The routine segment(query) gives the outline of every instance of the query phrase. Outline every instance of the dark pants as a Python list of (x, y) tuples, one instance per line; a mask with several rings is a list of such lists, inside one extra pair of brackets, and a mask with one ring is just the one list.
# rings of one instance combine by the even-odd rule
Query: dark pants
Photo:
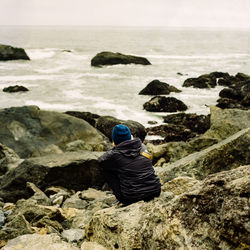
[(123, 197), (121, 190), (120, 183), (120, 181), (117, 175), (114, 173), (110, 171), (104, 171), (104, 175), (107, 182), (109, 186), (112, 190), (114, 195), (116, 196), (116, 199), (123, 203), (125, 205), (127, 205), (140, 201), (140, 200), (149, 201), (160, 195), (161, 191), (161, 190), (158, 191), (150, 194), (141, 199), (130, 199)]

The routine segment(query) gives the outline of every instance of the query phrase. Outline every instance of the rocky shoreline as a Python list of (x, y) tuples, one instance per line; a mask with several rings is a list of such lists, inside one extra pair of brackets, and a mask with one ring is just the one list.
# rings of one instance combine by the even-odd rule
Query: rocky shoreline
[[(26, 249), (155, 249), (248, 249), (250, 245), (249, 235), (250, 231), (250, 149), (250, 120), (249, 89), (250, 77), (242, 72), (230, 77), (229, 73), (214, 72), (195, 78), (189, 78), (184, 83), (185, 87), (209, 88), (221, 85), (227, 87), (221, 91), (217, 106), (211, 106), (209, 116), (184, 113), (187, 107), (175, 100), (164, 96), (173, 91), (179, 91), (169, 84), (154, 80), (139, 93), (150, 96), (154, 112), (166, 110), (168, 106), (172, 110), (181, 112), (162, 117), (163, 123), (145, 128), (140, 122), (120, 120), (114, 117), (83, 112), (69, 111), (62, 113), (43, 110), (36, 106), (12, 107), (0, 110), (0, 248), (6, 250), (19, 248), (20, 244)], [(162, 194), (151, 202), (139, 202), (123, 208), (111, 206), (115, 198), (105, 182), (97, 158), (111, 147), (111, 133), (113, 126), (120, 123), (125, 124), (131, 128), (132, 134), (144, 141), (153, 157), (154, 166), (162, 184)], [(147, 140), (147, 135), (161, 135), (162, 140)]]

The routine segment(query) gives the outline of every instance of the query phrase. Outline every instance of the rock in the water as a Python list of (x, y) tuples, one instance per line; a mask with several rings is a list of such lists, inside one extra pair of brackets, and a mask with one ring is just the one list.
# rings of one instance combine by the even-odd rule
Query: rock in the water
[(30, 59), (23, 48), (16, 48), (11, 46), (0, 44), (0, 61), (15, 60), (21, 59), (26, 60), (30, 60)]
[(25, 92), (30, 90), (26, 88), (26, 87), (18, 85), (14, 85), (16, 86), (10, 86), (3, 89), (3, 92), (7, 92), (11, 93), (16, 92)]
[(9, 241), (5, 247), (4, 246), (3, 250), (12, 250), (16, 249), (31, 250), (59, 250), (57, 249), (64, 250), (79, 250), (79, 248), (61, 240), (59, 236), (55, 234), (45, 235), (36, 234), (32, 234), (30, 235), (23, 235)]
[(66, 113), (66, 114), (82, 119), (86, 121), (94, 127), (96, 126), (96, 122), (99, 117), (100, 117), (99, 115), (88, 112), (72, 111), (68, 111), (64, 113)]
[(142, 57), (135, 56), (129, 55), (125, 55), (120, 53), (106, 52), (100, 52), (102, 53), (98, 53), (91, 61), (91, 66), (102, 66), (107, 65), (126, 64), (134, 64), (151, 65), (151, 64), (146, 58)]
[(150, 82), (144, 89), (139, 92), (139, 95), (167, 95), (171, 92), (181, 92), (181, 90), (179, 90), (173, 86), (168, 84), (164, 82), (162, 82), (158, 80), (154, 80)]
[(183, 111), (187, 110), (187, 106), (181, 101), (173, 97), (157, 96), (154, 97), (143, 105), (143, 108), (148, 111), (153, 112), (172, 112)]
[[(209, 176), (203, 181), (194, 183), (190, 177), (191, 186), (185, 192), (175, 197), (175, 199), (167, 199), (166, 192), (161, 194), (161, 196), (153, 201), (147, 202), (139, 202), (126, 207), (118, 209), (114, 207), (99, 211), (94, 215), (86, 230), (86, 235), (88, 240), (95, 241), (109, 249), (152, 249), (156, 250), (169, 249), (242, 249), (246, 248), (250, 245), (249, 238), (250, 229), (249, 224), (250, 208), (248, 203), (250, 179), (250, 166), (244, 166), (233, 170), (223, 172)], [(184, 182), (176, 182), (177, 185), (184, 185), (181, 189), (187, 185), (188, 180)]]
[(15, 151), (21, 158), (25, 158), (51, 154), (56, 153), (61, 153), (66, 150), (67, 144), (80, 139), (94, 148), (102, 145), (102, 151), (105, 150), (109, 147), (110, 143), (106, 137), (86, 122), (80, 119), (68, 115), (50, 111), (44, 111), (35, 106), (25, 106), (23, 107), (13, 107), (0, 110), (0, 143), (4, 144)]
[(76, 152), (71, 152), (41, 157), (31, 158), (22, 162), (19, 166), (5, 174), (2, 179), (0, 186), (0, 196), (4, 198), (7, 201), (15, 201), (21, 198), (28, 198), (30, 194), (27, 189), (26, 182), (36, 183), (37, 187), (43, 190), (51, 186), (61, 186), (69, 189), (78, 190), (82, 190), (91, 187), (101, 188), (104, 183), (104, 177), (98, 163), (98, 157), (103, 153), (84, 151), (80, 153)]
[(208, 74), (204, 74), (206, 75), (202, 75), (196, 78), (189, 78), (184, 81), (183, 86), (184, 87), (190, 87), (192, 86), (196, 88), (214, 88), (216, 85), (216, 77), (213, 77), (215, 76)]
[(199, 152), (194, 153), (187, 156), (177, 161), (170, 165), (165, 166), (165, 168), (163, 163), (163, 168), (158, 168), (157, 171), (158, 175), (163, 183), (164, 183), (173, 179), (180, 176), (187, 176), (194, 177), (197, 179), (203, 179), (209, 175), (218, 172), (236, 168), (241, 165), (250, 164), (250, 155), (249, 151), (250, 143), (250, 128), (246, 129), (242, 130), (230, 137), (224, 140), (219, 143), (205, 149)]

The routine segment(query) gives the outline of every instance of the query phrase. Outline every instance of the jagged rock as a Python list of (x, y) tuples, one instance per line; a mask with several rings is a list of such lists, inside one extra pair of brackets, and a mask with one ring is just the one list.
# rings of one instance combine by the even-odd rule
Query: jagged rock
[(243, 129), (248, 128), (250, 123), (250, 110), (246, 111), (238, 109), (222, 109), (214, 106), (210, 106), (210, 115), (211, 113), (210, 119), (211, 125), (209, 130), (208, 130), (204, 133), (204, 137), (207, 137), (216, 139), (219, 141), (228, 137)]
[(68, 152), (63, 154), (59, 154), (41, 157), (31, 158), (24, 161), (16, 168), (5, 174), (0, 184), (0, 196), (4, 198), (7, 201), (15, 201), (21, 198), (28, 198), (30, 195), (26, 187), (26, 182), (36, 183), (37, 187), (43, 190), (51, 186), (61, 186), (69, 189), (78, 190), (86, 189), (89, 187), (94, 187), (101, 188), (105, 181), (101, 169), (98, 164), (98, 157), (103, 153), (97, 152), (82, 151), (81, 153), (77, 152)]
[(171, 92), (181, 92), (181, 90), (179, 90), (175, 87), (164, 82), (162, 82), (158, 80), (154, 80), (150, 82), (144, 89), (139, 92), (139, 95), (167, 95)]
[(151, 99), (148, 102), (144, 103), (143, 108), (148, 111), (153, 112), (174, 112), (187, 110), (187, 106), (181, 101), (173, 97), (157, 96), (156, 96)]
[(30, 235), (23, 235), (9, 241), (5, 247), (4, 246), (3, 250), (7, 250), (20, 249), (20, 247), (24, 250), (39, 250), (53, 250), (57, 249), (66, 250), (79, 250), (79, 248), (61, 240), (59, 236), (55, 234), (45, 235), (36, 234), (32, 234)]
[[(250, 166), (244, 166), (233, 170), (215, 174), (207, 177), (204, 181), (197, 183), (191, 187), (186, 192), (167, 200), (164, 198), (166, 193), (162, 193), (160, 197), (149, 202), (139, 202), (123, 208), (110, 208), (99, 211), (95, 213), (86, 230), (86, 234), (87, 240), (95, 241), (109, 249), (153, 249), (157, 250), (166, 249), (239, 249), (250, 246), (249, 237), (249, 222), (250, 208), (248, 204), (250, 178)], [(181, 181), (178, 185), (182, 185)]]
[(171, 180), (179, 176), (187, 176), (194, 177), (200, 180), (211, 174), (239, 167), (241, 165), (250, 164), (250, 155), (249, 151), (250, 143), (250, 128), (247, 128), (218, 143), (199, 152), (194, 153), (187, 156), (177, 161), (170, 165), (165, 166), (163, 163), (163, 168), (157, 168), (158, 175), (163, 183)]
[(210, 115), (198, 115), (194, 113), (186, 113), (180, 112), (182, 113), (168, 115), (163, 117), (164, 123), (176, 124), (177, 125), (182, 125), (186, 127), (192, 131), (201, 134), (208, 130), (210, 127)]
[(88, 202), (87, 201), (80, 198), (80, 192), (77, 192), (77, 193), (73, 195), (65, 200), (62, 206), (64, 208), (71, 208), (82, 209), (86, 209), (88, 205)]
[(63, 214), (61, 210), (55, 207), (49, 206), (45, 206), (37, 204), (35, 200), (19, 200), (16, 204), (15, 208), (13, 210), (7, 217), (6, 223), (0, 232), (0, 238), (6, 240), (11, 239), (24, 234), (31, 234), (35, 232), (35, 228), (45, 228), (47, 233), (57, 232), (61, 232), (63, 229), (60, 223), (61, 223), (67, 218)]
[[(237, 81), (235, 80), (234, 84), (231, 84), (229, 88), (222, 89), (219, 94), (221, 98), (216, 101), (218, 102), (217, 106), (225, 109), (226, 108), (232, 108), (249, 109), (250, 105), (249, 99), (250, 95), (250, 76), (245, 75), (246, 79), (248, 79), (249, 80)], [(240, 77), (240, 79), (245, 79), (242, 77)], [(237, 79), (239, 78), (234, 77)]]
[(151, 64), (146, 58), (142, 57), (135, 56), (129, 55), (125, 55), (120, 53), (106, 52), (100, 52), (102, 53), (98, 53), (91, 61), (91, 66), (102, 66), (107, 65), (126, 64), (134, 64), (151, 65)]
[(66, 145), (71, 142), (78, 140), (82, 140), (94, 148), (101, 144), (105, 150), (111, 147), (106, 137), (87, 123), (87, 122), (68, 115), (50, 111), (44, 111), (35, 106), (26, 106), (22, 107), (13, 107), (0, 110), (0, 142), (12, 149), (22, 158), (32, 157), (57, 153), (61, 153), (66, 150)]
[(80, 242), (78, 241), (83, 240), (85, 234), (85, 230), (81, 229), (67, 229), (69, 230), (64, 230), (61, 235), (62, 235), (62, 236), (66, 241), (71, 243), (72, 242)]
[(81, 246), (81, 250), (108, 250), (108, 249), (99, 244), (95, 242), (83, 242), (83, 244)]
[(130, 120), (120, 120), (111, 116), (103, 116), (97, 119), (96, 128), (100, 131), (106, 136), (108, 137), (111, 142), (112, 140), (112, 131), (114, 126), (118, 124), (123, 124), (129, 127), (129, 128), (131, 132), (134, 137), (138, 137), (143, 141), (144, 141), (146, 134), (146, 130), (144, 126), (138, 122)]
[(20, 164), (22, 160), (19, 157), (13, 150), (4, 145), (0, 143), (0, 175), (5, 174), (9, 169), (14, 168), (19, 164)]
[(24, 49), (22, 48), (18, 48), (7, 45), (0, 44), (0, 61), (15, 60), (20, 60), (18, 59), (26, 60), (30, 60), (30, 59), (27, 55)]
[(165, 123), (169, 123), (168, 124), (164, 124), (157, 126), (147, 128), (147, 131), (148, 135), (158, 135), (164, 138), (164, 140), (162, 140), (162, 143), (166, 142), (175, 141), (186, 141), (203, 133), (209, 129), (210, 125), (210, 115), (207, 116), (203, 115), (189, 114), (183, 113), (180, 113), (176, 114), (170, 115), (163, 117)]
[(25, 92), (30, 90), (26, 88), (26, 87), (18, 85), (14, 85), (16, 86), (10, 86), (3, 89), (3, 92), (7, 92), (11, 93), (18, 92)]
[(208, 74), (204, 74), (206, 75), (202, 75), (196, 78), (189, 78), (184, 81), (183, 86), (184, 87), (190, 87), (192, 86), (196, 88), (214, 88), (216, 85), (216, 77), (212, 75)]

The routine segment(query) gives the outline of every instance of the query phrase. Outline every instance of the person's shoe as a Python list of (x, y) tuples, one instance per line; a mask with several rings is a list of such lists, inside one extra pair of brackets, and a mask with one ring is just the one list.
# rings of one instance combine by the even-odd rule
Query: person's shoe
[(117, 199), (112, 203), (112, 206), (121, 207), (123, 207), (125, 205), (122, 203)]

